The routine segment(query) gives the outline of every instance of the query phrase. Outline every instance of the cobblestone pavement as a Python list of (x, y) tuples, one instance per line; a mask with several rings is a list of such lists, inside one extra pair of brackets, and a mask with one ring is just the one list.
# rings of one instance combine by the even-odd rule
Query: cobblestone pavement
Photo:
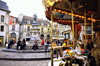
[[(26, 60), (28, 61), (24, 60), (0, 60), (0, 66), (48, 66), (48, 64), (50, 60)], [(30, 57), (34, 58), (41, 57), (46, 57), (50, 56), (50, 53), (44, 54), (46, 53), (34, 53), (36, 54), (32, 53), (17, 53), (7, 52), (3, 52), (2, 49), (4, 49), (0, 47), (0, 58), (4, 57), (7, 58), (32, 58)], [(49, 55), (48, 56), (48, 54), (49, 54)]]
[[(0, 48), (0, 58), (26, 58), (24, 59), (31, 58), (50, 58), (51, 56), (50, 52), (46, 53), (19, 53), (7, 52), (3, 52), (2, 49), (4, 48)], [(55, 55), (54, 54), (54, 56), (55, 56)]]
[(5, 60), (0, 60), (0, 66), (48, 66), (48, 64), (50, 60), (46, 60), (36, 61), (17, 61)]

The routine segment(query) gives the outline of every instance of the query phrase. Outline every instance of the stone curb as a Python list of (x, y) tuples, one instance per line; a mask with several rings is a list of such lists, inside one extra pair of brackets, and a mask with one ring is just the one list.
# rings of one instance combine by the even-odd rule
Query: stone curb
[[(0, 60), (24, 60), (24, 61), (28, 60), (32, 61), (30, 60), (50, 60), (52, 58), (50, 57), (46, 57), (44, 58), (0, 58)], [(54, 56), (54, 58), (55, 58), (55, 57)]]
[[(10, 52), (21, 53), (45, 53), (45, 50), (32, 50), (34, 51), (30, 50), (21, 50), (9, 49), (3, 49), (2, 51), (6, 52)], [(49, 52), (51, 51), (46, 51)]]

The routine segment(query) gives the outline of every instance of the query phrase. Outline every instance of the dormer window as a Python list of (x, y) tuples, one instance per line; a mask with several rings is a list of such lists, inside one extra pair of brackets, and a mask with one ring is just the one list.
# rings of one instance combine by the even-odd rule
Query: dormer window
[(50, 26), (49, 23), (48, 26)]
[(27, 22), (26, 20), (25, 23)]
[(30, 20), (27, 20), (27, 24), (30, 24)]
[(44, 26), (44, 23), (41, 23), (42, 26)]

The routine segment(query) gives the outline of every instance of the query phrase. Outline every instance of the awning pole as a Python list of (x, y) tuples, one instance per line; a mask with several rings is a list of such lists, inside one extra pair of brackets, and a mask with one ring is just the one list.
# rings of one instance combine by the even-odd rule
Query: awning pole
[(85, 46), (86, 44), (86, 8), (84, 8), (84, 19), (85, 31)]
[(53, 11), (51, 11), (51, 66), (53, 66), (53, 53), (52, 42), (52, 38), (53, 32), (52, 34), (53, 26)]
[[(58, 45), (58, 22), (57, 24), (57, 47)], [(57, 50), (57, 60), (58, 58), (58, 48)]]
[(75, 45), (74, 40), (74, 26), (73, 15), (73, 2), (71, 2), (71, 7), (72, 19), (72, 27), (73, 39), (73, 45)]
[[(93, 40), (93, 20), (91, 20), (91, 24), (92, 32), (92, 42)], [(91, 19), (93, 19), (93, 12), (91, 12)]]

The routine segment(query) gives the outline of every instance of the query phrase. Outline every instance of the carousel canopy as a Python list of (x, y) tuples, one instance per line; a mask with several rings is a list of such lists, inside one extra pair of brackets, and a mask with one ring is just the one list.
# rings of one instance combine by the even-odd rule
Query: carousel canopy
[[(81, 22), (83, 22), (84, 18), (84, 9), (86, 9), (87, 17), (88, 22), (90, 22), (90, 20), (94, 21), (94, 22), (99, 19), (99, 14), (97, 17), (98, 11), (98, 1), (100, 0), (43, 0), (43, 3), (45, 7), (46, 11), (45, 12), (47, 19), (51, 20), (51, 9), (53, 12), (53, 20), (54, 22), (58, 22), (58, 23), (66, 25), (67, 24), (72, 24), (71, 21), (71, 15), (72, 17), (71, 10), (71, 2), (73, 2), (73, 11), (74, 15), (73, 13), (74, 19), (74, 23)], [(96, 19), (91, 19), (91, 14), (89, 13), (93, 12), (93, 16), (94, 15), (93, 17)]]

